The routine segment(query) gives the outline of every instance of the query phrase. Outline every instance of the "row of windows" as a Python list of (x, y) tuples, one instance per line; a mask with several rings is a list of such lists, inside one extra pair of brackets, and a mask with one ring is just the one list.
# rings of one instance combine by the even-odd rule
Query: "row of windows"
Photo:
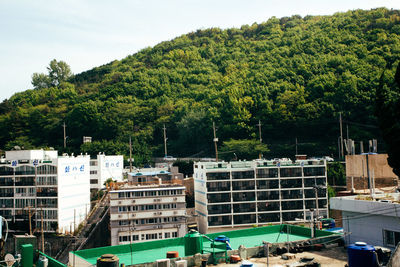
[[(307, 209), (316, 208), (316, 200), (305, 200), (303, 204), (303, 200), (299, 200), (297, 201), (282, 201), (250, 203), (227, 204), (213, 205), (207, 205), (208, 214), (212, 215), (213, 214), (225, 214), (233, 212), (235, 213), (239, 213), (256, 212), (256, 209), (258, 212), (271, 211), (279, 211), (280, 209), (285, 210), (292, 210)], [(319, 208), (325, 208), (327, 204), (327, 199), (319, 199), (318, 204)]]
[[(269, 189), (278, 189), (280, 184), (280, 188), (303, 188), (303, 179), (285, 179), (281, 180), (275, 179), (273, 180), (268, 180), (248, 181), (233, 181), (207, 182), (207, 191), (209, 192), (228, 191), (233, 190), (238, 191), (242, 190)], [(308, 178), (304, 180), (304, 187), (312, 187), (318, 185), (326, 186), (326, 178)]]
[(177, 217), (164, 217), (162, 218), (151, 218), (145, 219), (127, 220), (122, 220), (118, 221), (118, 224), (121, 226), (133, 225), (134, 226), (138, 225), (155, 224), (167, 223), (171, 223), (179, 221), (179, 218)]
[(177, 195), (181, 195), (183, 194), (183, 190), (181, 189), (176, 189), (172, 190), (168, 190), (152, 191), (148, 191), (128, 192), (119, 192), (118, 195), (119, 198), (127, 198), (142, 197), (146, 197), (153, 196), (151, 197), (158, 196), (167, 196), (171, 195), (172, 196)]
[[(319, 176), (325, 176), (325, 167), (300, 167), (296, 168), (272, 168), (258, 169), (256, 170), (257, 178), (274, 178), (278, 177), (278, 169), (280, 173), (280, 177), (286, 177)], [(255, 179), (255, 174), (253, 170), (249, 170), (247, 171), (223, 172), (213, 172), (207, 173), (207, 180), (230, 180), (230, 174), (232, 175), (232, 179)]]
[[(253, 224), (257, 223), (256, 214), (246, 214), (244, 215), (240, 215), (212, 216), (208, 217), (208, 226), (216, 226), (236, 224)], [(296, 211), (294, 212), (282, 212), (258, 214), (258, 223), (271, 223), (283, 221), (294, 221), (298, 219), (303, 220), (304, 218), (304, 211)]]
[(157, 233), (145, 234), (141, 234), (141, 239), (139, 239), (139, 235), (134, 234), (133, 236), (125, 235), (119, 236), (119, 242), (123, 242), (138, 241), (152, 240), (161, 239), (174, 238), (178, 237), (178, 232), (165, 232), (163, 236), (163, 233)]
[[(34, 175), (35, 173), (35, 167), (23, 165), (24, 166), (19, 166), (14, 169), (14, 168), (4, 166), (0, 168), (0, 175)], [(36, 174), (57, 174), (57, 167), (52, 165), (41, 165), (36, 168)]]
[[(286, 190), (266, 191), (257, 191), (257, 200), (268, 200), (291, 199), (314, 198), (316, 195), (314, 189), (294, 189), (290, 190)], [(211, 193), (207, 194), (208, 203), (213, 203), (228, 202), (235, 201), (233, 202), (246, 201), (256, 201), (256, 192), (239, 192), (237, 193), (221, 193), (217, 194), (215, 193)], [(317, 191), (319, 197), (326, 197), (326, 188), (322, 188)]]
[[(16, 177), (15, 180), (15, 184), (14, 182), (14, 178), (10, 177), (0, 177), (0, 186), (34, 186), (35, 184), (35, 178), (33, 177)], [(56, 185), (57, 183), (57, 177), (55, 176), (38, 176), (36, 180), (36, 185)]]
[(118, 212), (140, 211), (151, 210), (162, 210), (175, 209), (177, 208), (177, 204), (175, 203), (171, 203), (167, 204), (159, 204), (145, 205), (127, 206), (119, 206), (118, 208)]

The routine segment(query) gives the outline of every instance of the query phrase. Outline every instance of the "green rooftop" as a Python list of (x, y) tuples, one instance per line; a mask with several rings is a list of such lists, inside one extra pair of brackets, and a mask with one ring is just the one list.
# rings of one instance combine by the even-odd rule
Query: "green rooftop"
[[(113, 254), (119, 257), (119, 262), (127, 265), (140, 264), (150, 262), (154, 262), (159, 259), (165, 259), (168, 251), (178, 251), (180, 257), (185, 257), (184, 238), (178, 238), (152, 241), (122, 245), (105, 247), (76, 251), (72, 253), (91, 264), (96, 264), (97, 258), (104, 254)], [(220, 235), (224, 235), (230, 238), (230, 244), (234, 250), (243, 244), (246, 248), (262, 246), (264, 241), (272, 243), (278, 243), (290, 241), (296, 241), (309, 239), (312, 231), (308, 228), (290, 225), (274, 225), (261, 227), (208, 234), (206, 235), (212, 239)], [(316, 230), (316, 237), (322, 237), (332, 235), (335, 233)], [(204, 246), (209, 246), (209, 241), (203, 239)], [(289, 234), (287, 234), (287, 228), (289, 228)]]

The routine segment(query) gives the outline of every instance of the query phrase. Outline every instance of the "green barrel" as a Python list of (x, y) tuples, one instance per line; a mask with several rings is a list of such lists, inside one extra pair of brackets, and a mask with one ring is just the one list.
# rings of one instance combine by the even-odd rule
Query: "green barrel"
[(192, 231), (187, 234), (186, 234), (184, 238), (185, 252), (185, 256), (188, 256), (193, 255), (197, 253), (202, 253), (203, 247), (203, 238), (201, 234), (199, 232), (195, 231)]
[(22, 265), (22, 267), (32, 267), (33, 265), (33, 246), (30, 244), (25, 244), (21, 246), (21, 251), (22, 257), (21, 255), (22, 261), (21, 259)]

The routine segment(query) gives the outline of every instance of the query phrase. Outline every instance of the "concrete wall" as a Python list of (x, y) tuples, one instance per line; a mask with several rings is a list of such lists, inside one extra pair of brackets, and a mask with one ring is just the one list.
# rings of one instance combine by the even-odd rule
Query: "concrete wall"
[[(372, 155), (368, 155), (368, 161), (369, 169), (371, 176), (373, 172), (375, 179), (375, 186), (377, 187), (392, 186), (397, 185), (398, 178), (393, 172), (392, 168), (388, 165), (387, 161), (388, 155), (386, 154), (376, 154)], [(363, 189), (367, 188), (368, 183), (367, 162), (367, 155), (346, 155), (346, 170), (347, 186), (347, 190), (351, 190), (351, 177), (355, 177), (354, 184), (354, 189)]]
[(86, 217), (86, 213), (90, 211), (90, 181), (89, 164), (90, 156), (79, 156), (77, 157), (58, 157), (58, 167), (57, 171), (58, 175), (58, 194), (57, 198), (58, 202), (58, 223), (59, 231), (62, 232), (70, 231), (71, 225), (74, 232), (74, 221), (76, 228)]
[[(339, 197), (331, 198), (330, 202), (332, 210), (333, 209), (342, 211), (342, 222), (345, 233), (346, 232), (352, 233), (345, 238), (346, 244), (350, 244), (359, 241), (365, 242), (372, 245), (389, 247), (384, 244), (383, 231), (386, 230), (400, 232), (400, 226), (399, 222), (400, 218), (400, 204), (394, 203), (388, 203), (379, 201), (365, 200), (358, 199), (358, 196), (350, 196), (348, 197)], [(400, 195), (398, 194), (392, 194), (393, 199), (398, 199)]]

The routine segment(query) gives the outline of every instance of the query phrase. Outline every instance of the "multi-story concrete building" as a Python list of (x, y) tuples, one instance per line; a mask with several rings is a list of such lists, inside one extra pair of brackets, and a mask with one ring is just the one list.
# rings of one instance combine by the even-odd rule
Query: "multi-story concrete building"
[(74, 230), (74, 225), (76, 226), (85, 219), (86, 215), (90, 208), (89, 160), (89, 156), (58, 156), (56, 151), (32, 150), (16, 150), (14, 151), (6, 151), (5, 158), (2, 158), (0, 164), (0, 215), (6, 218), (14, 230), (22, 230), (26, 231), (28, 229), (17, 229), (24, 221), (27, 226), (27, 220), (30, 214), (32, 216), (33, 228), (40, 230), (42, 217), (43, 217), (43, 228), (45, 232), (53, 232), (57, 231), (62, 232)]
[(400, 241), (400, 216), (399, 212), (400, 208), (400, 193), (393, 193), (389, 194), (377, 194), (372, 197), (369, 195), (364, 195), (340, 197), (330, 198), (330, 209), (342, 211), (341, 215), (344, 232), (349, 233), (345, 238), (346, 243), (349, 244), (359, 241), (365, 242), (371, 245), (388, 247), (394, 249)]
[(98, 154), (96, 159), (90, 159), (90, 190), (99, 190), (104, 187), (104, 183), (108, 178), (112, 178), (115, 181), (123, 181), (123, 155), (110, 155), (110, 156), (103, 154)]
[(110, 209), (111, 243), (113, 245), (126, 244), (132, 242), (139, 242), (177, 237), (183, 237), (186, 233), (186, 215), (185, 192), (185, 187), (177, 184), (158, 184), (142, 186), (134, 186), (126, 184), (125, 187), (110, 191)]
[[(195, 206), (196, 212), (199, 216), (199, 229), (203, 234), (223, 230), (220, 228), (246, 227), (254, 225), (300, 221), (306, 221), (310, 214), (310, 209), (317, 209), (320, 216), (326, 216), (328, 212), (327, 205), (327, 193), (326, 162), (322, 160), (305, 160), (293, 162), (289, 160), (279, 161), (255, 160), (255, 161), (217, 162), (198, 162), (194, 164), (194, 174)], [(318, 208), (315, 202), (318, 197)]]

